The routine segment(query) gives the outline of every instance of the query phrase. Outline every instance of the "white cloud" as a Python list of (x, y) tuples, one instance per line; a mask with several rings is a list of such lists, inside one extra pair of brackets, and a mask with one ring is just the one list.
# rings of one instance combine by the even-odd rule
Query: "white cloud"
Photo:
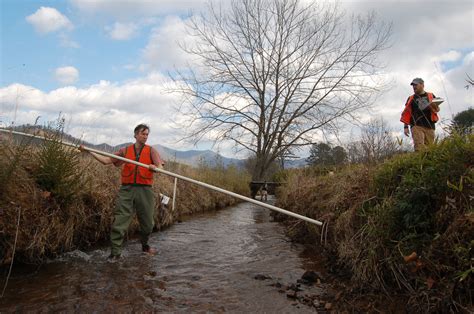
[(126, 1), (104, 0), (97, 0), (93, 1), (89, 0), (71, 0), (71, 3), (82, 12), (89, 14), (106, 14), (121, 19), (139, 16), (152, 16), (188, 12), (195, 9), (200, 9), (205, 6), (206, 0), (161, 0), (157, 1), (143, 0)]
[(194, 38), (187, 33), (186, 28), (186, 22), (180, 18), (175, 16), (168, 16), (161, 24), (153, 29), (148, 42), (142, 53), (143, 58), (146, 64), (142, 65), (142, 69), (171, 69), (175, 67), (184, 67), (192, 61), (190, 57), (180, 46), (180, 44), (184, 43), (188, 46), (192, 45)]
[(80, 46), (77, 42), (73, 40), (65, 33), (61, 33), (60, 35), (59, 33), (59, 37), (61, 44), (62, 47), (71, 48), (76, 48), (74, 49), (80, 48)]
[[(379, 98), (370, 116), (381, 115), (396, 130), (401, 132), (402, 128), (399, 119), (405, 100), (413, 92), (409, 84), (414, 77), (423, 77), (426, 89), (448, 100), (441, 107), (441, 119), (448, 119), (454, 114), (473, 105), (473, 89), (465, 90), (466, 73), (473, 77), (474, 60), (472, 19), (474, 9), (470, 1), (345, 1), (340, 4), (348, 14), (375, 10), (383, 20), (394, 23), (393, 46), (379, 56), (388, 63), (383, 73), (391, 82), (390, 89)], [(130, 140), (130, 129), (139, 122), (148, 122), (152, 127), (152, 134), (158, 137), (149, 139), (154, 143), (174, 144), (180, 133), (173, 129), (169, 118), (174, 115), (170, 105), (177, 99), (164, 91), (163, 84), (168, 80), (158, 73), (152, 72), (145, 77), (131, 80), (123, 83), (103, 81), (85, 88), (65, 87), (46, 92), (18, 83), (0, 89), (0, 117), (13, 116), (13, 103), (19, 102), (18, 123), (33, 122), (36, 115), (42, 115), (45, 119), (56, 116), (61, 110), (72, 117), (71, 129), (77, 136), (87, 130), (86, 139), (96, 142), (107, 142), (114, 144)], [(109, 15), (116, 18), (107, 30), (111, 38), (124, 40), (134, 36), (139, 29), (145, 29), (145, 19), (154, 18), (150, 23), (156, 25), (150, 33), (148, 42), (141, 52), (141, 62), (126, 65), (126, 69), (157, 70), (169, 70), (174, 66), (180, 66), (190, 61), (178, 45), (178, 41), (193, 42), (186, 35), (184, 28), (185, 18), (164, 15), (169, 14), (180, 15), (190, 9), (202, 9), (204, 1), (178, 1), (166, 0), (157, 2), (148, 0), (126, 1), (100, 0), (70, 0), (81, 13)], [(39, 18), (42, 8), (26, 19), (42, 34), (62, 29), (72, 29), (72, 23), (60, 13), (53, 9), (67, 20), (60, 23), (46, 23), (44, 18)], [(453, 63), (448, 70), (438, 65), (443, 62)]]
[(57, 31), (63, 29), (69, 30), (73, 28), (73, 25), (67, 17), (62, 14), (54, 8), (48, 7), (40, 7), (35, 13), (30, 15), (26, 17), (26, 21), (32, 25), (39, 34), (44, 34)]
[(64, 85), (72, 84), (76, 82), (78, 80), (79, 76), (79, 72), (75, 67), (71, 66), (66, 66), (64, 67), (60, 67), (56, 69), (54, 75), (55, 75), (55, 79), (60, 83)]
[(466, 55), (463, 60), (463, 65), (468, 66), (471, 64), (471, 70), (472, 72), (472, 68), (474, 61), (474, 51), (469, 52), (471, 53), (466, 54)]
[(134, 23), (121, 23), (117, 22), (110, 26), (106, 27), (106, 30), (111, 38), (115, 40), (126, 40), (130, 39), (136, 35), (138, 28), (138, 26)]
[(150, 124), (152, 132), (149, 140), (152, 145), (158, 143), (177, 148), (183, 148), (177, 142), (182, 133), (173, 127), (174, 104), (178, 102), (178, 96), (168, 93), (165, 86), (170, 83), (167, 78), (156, 72), (149, 74), (145, 77), (134, 79), (120, 84), (107, 81), (103, 81), (85, 88), (78, 88), (70, 86), (60, 88), (46, 92), (33, 87), (20, 84), (13, 84), (0, 89), (0, 107), (5, 120), (11, 121), (15, 115), (16, 107), (18, 111), (16, 125), (27, 123), (34, 123), (36, 116), (41, 116), (41, 122), (52, 121), (57, 117), (59, 112), (63, 113), (70, 122), (67, 131), (76, 136), (95, 143), (106, 142), (110, 144), (119, 144), (133, 139), (131, 136), (134, 126), (140, 123)]
[(444, 53), (439, 56), (435, 57), (434, 60), (436, 62), (453, 62), (458, 60), (462, 58), (462, 53), (458, 51), (454, 50), (450, 50), (450, 51)]

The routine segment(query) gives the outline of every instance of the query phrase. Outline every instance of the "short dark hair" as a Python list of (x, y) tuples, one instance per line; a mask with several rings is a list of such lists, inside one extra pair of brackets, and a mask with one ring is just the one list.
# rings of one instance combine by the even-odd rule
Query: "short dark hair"
[(139, 132), (146, 130), (150, 130), (150, 127), (148, 125), (144, 124), (140, 124), (136, 126), (134, 130), (134, 134), (135, 136), (138, 135)]

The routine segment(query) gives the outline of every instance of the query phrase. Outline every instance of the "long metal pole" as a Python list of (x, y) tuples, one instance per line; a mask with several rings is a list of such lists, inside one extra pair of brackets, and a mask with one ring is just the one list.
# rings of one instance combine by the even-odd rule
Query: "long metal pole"
[[(324, 224), (320, 221), (316, 220), (278, 207), (262, 202), (256, 200), (230, 191), (196, 180), (162, 169), (156, 168), (155, 172), (161, 173), (198, 185), (215, 191), (223, 193), (242, 200), (279, 212), (292, 217), (300, 219), (319, 226)], [(139, 162), (109, 153), (97, 150), (92, 148), (84, 147), (84, 150), (119, 160), (149, 169), (149, 165), (144, 164)], [(3, 129), (0, 129), (0, 132), (10, 133), (48, 141), (52, 140), (44, 137), (34, 135), (20, 132)], [(76, 148), (80, 146), (71, 143), (63, 142), (62, 144)]]

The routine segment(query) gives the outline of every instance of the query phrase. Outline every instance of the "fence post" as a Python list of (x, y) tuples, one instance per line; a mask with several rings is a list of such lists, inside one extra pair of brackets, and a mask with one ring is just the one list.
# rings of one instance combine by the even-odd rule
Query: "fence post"
[(176, 196), (177, 184), (178, 178), (175, 177), (174, 180), (173, 198), (172, 205), (172, 212), (176, 211), (175, 210), (175, 204)]

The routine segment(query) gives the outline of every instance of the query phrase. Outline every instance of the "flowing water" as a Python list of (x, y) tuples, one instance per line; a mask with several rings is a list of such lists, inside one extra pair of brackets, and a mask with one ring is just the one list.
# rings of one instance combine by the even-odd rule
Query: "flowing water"
[[(158, 249), (158, 255), (148, 256), (140, 252), (141, 247), (137, 240), (130, 240), (125, 245), (122, 261), (112, 263), (107, 260), (108, 247), (88, 252), (74, 251), (46, 264), (33, 273), (15, 271), (10, 280), (4, 298), (0, 300), (0, 312), (21, 311), (47, 312), (54, 311), (78, 312), (131, 311), (184, 312), (315, 312), (313, 308), (287, 297), (287, 293), (274, 286), (277, 282), (287, 286), (297, 281), (306, 270), (318, 268), (310, 258), (305, 256), (302, 247), (291, 243), (284, 234), (284, 228), (271, 220), (269, 211), (249, 203), (243, 203), (220, 211), (196, 215), (187, 218), (163, 231), (152, 235), (150, 244)], [(316, 284), (299, 293), (324, 294), (323, 286)], [(254, 279), (257, 274), (272, 277), (265, 280)]]

